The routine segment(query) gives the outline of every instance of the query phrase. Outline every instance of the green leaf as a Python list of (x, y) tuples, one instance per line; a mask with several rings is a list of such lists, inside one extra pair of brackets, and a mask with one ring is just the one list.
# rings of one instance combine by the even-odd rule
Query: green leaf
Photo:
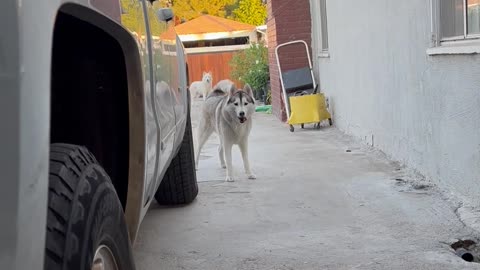
[(268, 50), (266, 46), (262, 43), (258, 43), (250, 45), (250, 48), (235, 53), (230, 62), (231, 70), (231, 77), (235, 80), (241, 81), (244, 83), (248, 83), (252, 87), (254, 91), (260, 91), (266, 88), (266, 85), (269, 79)]
[(237, 20), (241, 22), (250, 24), (255, 25), (261, 25), (265, 24), (265, 22), (267, 15), (266, 5), (262, 4), (262, 0), (239, 0), (238, 8), (233, 11), (234, 17)]

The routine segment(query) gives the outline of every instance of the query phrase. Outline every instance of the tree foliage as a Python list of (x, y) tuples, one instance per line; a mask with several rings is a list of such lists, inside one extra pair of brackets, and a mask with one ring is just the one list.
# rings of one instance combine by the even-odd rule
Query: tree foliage
[(235, 4), (237, 0), (183, 0), (181, 1), (173, 1), (173, 10), (175, 15), (182, 19), (190, 20), (198, 17), (204, 14), (206, 14), (221, 17), (227, 17), (228, 13), (228, 7)]
[[(176, 19), (187, 21), (198, 17), (204, 14), (227, 18), (254, 25), (264, 25), (267, 14), (266, 7), (261, 0), (161, 0), (153, 2), (153, 6), (149, 1), (145, 1), (150, 19), (152, 34), (156, 36), (160, 35), (166, 28), (165, 23), (159, 22), (156, 18), (155, 12), (160, 8), (165, 7), (169, 7), (173, 9)], [(145, 29), (142, 13), (141, 1), (121, 0), (122, 12), (122, 24), (132, 31), (144, 33)]]
[[(142, 15), (142, 7), (140, 1), (121, 0), (122, 14), (121, 19), (123, 25), (131, 31), (143, 34), (145, 33), (145, 25), (144, 19)], [(148, 15), (150, 19), (150, 28), (153, 36), (158, 36), (165, 31), (167, 27), (165, 23), (159, 21), (156, 17), (155, 10), (156, 10), (162, 7), (162, 2), (154, 2), (152, 6), (147, 0), (145, 3), (147, 5)]]
[(250, 24), (255, 25), (261, 25), (265, 24), (265, 22), (267, 15), (266, 5), (263, 4), (261, 0), (240, 0), (238, 4), (238, 8), (233, 11), (234, 19), (241, 22)]
[(226, 18), (231, 19), (235, 19), (235, 15), (234, 13), (237, 8), (238, 10), (239, 4), (239, 0), (235, 0), (232, 4), (225, 6)]

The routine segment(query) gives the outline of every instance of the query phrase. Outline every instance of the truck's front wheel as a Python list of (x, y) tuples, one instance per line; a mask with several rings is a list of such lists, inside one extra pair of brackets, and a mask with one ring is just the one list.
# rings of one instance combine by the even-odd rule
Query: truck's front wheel
[(44, 270), (89, 270), (93, 269), (122, 270), (130, 270), (135, 268), (122, 208), (114, 188), (107, 174), (87, 149), (78, 146), (63, 144), (52, 144), (50, 154), (49, 192)]

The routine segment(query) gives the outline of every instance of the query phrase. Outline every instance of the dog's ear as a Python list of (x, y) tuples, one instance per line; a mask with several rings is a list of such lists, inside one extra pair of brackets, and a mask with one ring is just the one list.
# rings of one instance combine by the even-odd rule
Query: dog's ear
[(205, 76), (206, 74), (206, 72), (204, 70), (202, 75)]
[(235, 85), (232, 84), (230, 87), (229, 94), (230, 96), (234, 96), (234, 95), (236, 91)]
[(252, 88), (251, 87), (249, 84), (245, 84), (244, 89), (244, 90), (247, 94), (253, 98), (254, 97)]

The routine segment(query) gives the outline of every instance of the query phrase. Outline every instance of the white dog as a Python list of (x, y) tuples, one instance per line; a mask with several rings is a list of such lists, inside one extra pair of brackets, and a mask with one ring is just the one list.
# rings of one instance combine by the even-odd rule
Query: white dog
[(197, 98), (201, 95), (202, 95), (204, 101), (206, 100), (207, 96), (212, 90), (212, 82), (213, 78), (211, 72), (203, 72), (202, 81), (197, 81), (193, 82), (190, 86), (190, 90), (193, 91), (194, 95), (191, 95)]
[(198, 131), (198, 142), (196, 152), (196, 167), (198, 168), (199, 157), (202, 148), (212, 133), (215, 132), (219, 135), (220, 141), (220, 145), (218, 150), (221, 166), (226, 169), (226, 181), (230, 182), (234, 182), (232, 160), (232, 146), (235, 144), (239, 146), (242, 156), (245, 171), (249, 179), (254, 179), (257, 177), (251, 172), (248, 156), (248, 137), (252, 127), (252, 117), (255, 111), (255, 102), (252, 89), (248, 84), (241, 90), (237, 90), (232, 83), (227, 93), (219, 89), (215, 89), (207, 98), (203, 106)]
[(231, 80), (227, 79), (225, 79), (220, 81), (212, 88), (215, 89), (219, 89), (225, 92), (226, 94), (230, 90), (232, 85), (234, 85), (234, 84)]

